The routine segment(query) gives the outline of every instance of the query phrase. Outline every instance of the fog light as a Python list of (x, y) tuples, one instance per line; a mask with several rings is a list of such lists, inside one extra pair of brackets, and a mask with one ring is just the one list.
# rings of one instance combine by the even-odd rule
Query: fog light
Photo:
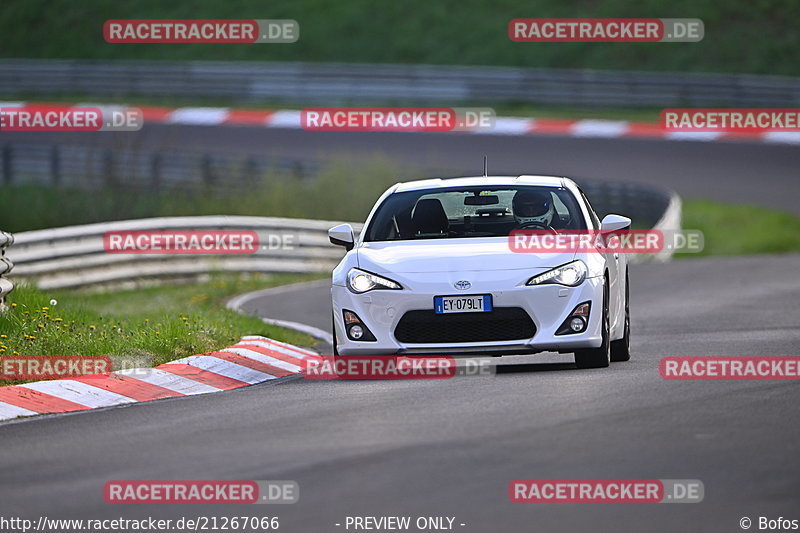
[(358, 325), (352, 325), (349, 330), (350, 336), (354, 339), (358, 340), (362, 337), (364, 332), (362, 327)]
[(559, 336), (564, 335), (570, 335), (583, 332), (587, 329), (591, 306), (591, 302), (589, 301), (578, 304), (556, 330), (555, 335)]
[(575, 332), (579, 332), (583, 330), (585, 326), (585, 322), (583, 318), (579, 317), (575, 317), (570, 320), (570, 329)]
[(363, 342), (375, 342), (376, 340), (375, 336), (374, 336), (363, 322), (354, 312), (344, 309), (343, 314), (345, 329), (348, 339)]

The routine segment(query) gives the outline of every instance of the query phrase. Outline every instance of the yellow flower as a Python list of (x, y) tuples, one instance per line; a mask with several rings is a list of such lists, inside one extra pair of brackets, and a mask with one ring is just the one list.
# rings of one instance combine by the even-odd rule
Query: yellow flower
[(95, 330), (97, 328), (93, 325), (89, 325), (89, 329), (91, 330)]
[(7, 335), (3, 334), (0, 334), (0, 338), (4, 338), (3, 339), (7, 338)]
[(41, 328), (39, 329), (46, 327), (42, 324), (40, 323), (36, 325), (38, 326), (36, 327)]
[(17, 307), (17, 304), (12, 302), (11, 305), (12, 309), (13, 308)]
[(61, 322), (64, 320), (61, 318), (54, 318), (53, 321), (57, 322)]

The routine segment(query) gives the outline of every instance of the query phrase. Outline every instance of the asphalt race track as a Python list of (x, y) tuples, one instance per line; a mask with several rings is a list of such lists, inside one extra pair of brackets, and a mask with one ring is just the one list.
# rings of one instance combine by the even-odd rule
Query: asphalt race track
[[(740, 517), (800, 518), (799, 391), (797, 381), (675, 382), (660, 379), (657, 362), (664, 356), (800, 355), (800, 255), (680, 260), (631, 266), (633, 360), (597, 370), (576, 370), (567, 355), (522, 356), (498, 360), (499, 375), (438, 380), (357, 381), (297, 380), (277, 386), (261, 385), (210, 395), (160, 401), (66, 416), (44, 417), (0, 426), (0, 516), (71, 518), (224, 515), (278, 515), (285, 532), (342, 531), (346, 515), (455, 516), (455, 530), (482, 532), (740, 531)], [(556, 159), (563, 158), (560, 173), (653, 179), (684, 193), (773, 205), (798, 213), (797, 147), (725, 143), (682, 143), (624, 140), (490, 137), (485, 140), (490, 157), (511, 169), (533, 160), (532, 171), (557, 172)], [(106, 481), (128, 479), (259, 479), (299, 481), (300, 503), (280, 506), (115, 506), (104, 503), (101, 490)], [(700, 479), (705, 484), (705, 501), (695, 504), (512, 504), (507, 495), (509, 481), (522, 478)], [(330, 329), (329, 291), (322, 283), (252, 301), (247, 309), (262, 315)], [(478, 136), (405, 136), (402, 143), (389, 143), (388, 135), (341, 136), (369, 151), (384, 141), (393, 154), (410, 153), (426, 141), (441, 160), (480, 153)], [(322, 151), (323, 138), (299, 144), (301, 133), (235, 128), (217, 144), (289, 144)], [(192, 142), (203, 142), (213, 131), (190, 127)]]

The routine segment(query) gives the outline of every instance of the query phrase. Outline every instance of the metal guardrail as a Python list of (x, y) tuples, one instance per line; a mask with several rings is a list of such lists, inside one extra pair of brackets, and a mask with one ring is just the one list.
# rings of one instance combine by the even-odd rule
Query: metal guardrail
[(21, 95), (81, 95), (90, 98), (115, 97), (177, 97), (214, 98), (245, 102), (275, 101), (302, 104), (373, 104), (396, 105), (429, 104), (522, 104), (600, 107), (793, 107), (800, 105), (800, 78), (756, 75), (520, 68), (510, 67), (268, 62), (227, 62), (187, 61), (183, 62), (2, 59), (0, 63), (0, 95), (16, 96)]
[(4, 231), (0, 231), (0, 311), (5, 310), (5, 296), (12, 291), (14, 286), (12, 281), (5, 277), (12, 269), (14, 265), (9, 258), (5, 256), (6, 249), (14, 243), (15, 239), (13, 235)]
[[(192, 278), (218, 271), (243, 272), (329, 272), (343, 256), (343, 249), (330, 245), (326, 231), (340, 222), (282, 218), (234, 216), (199, 216), (142, 219), (74, 226), (17, 233), (13, 250), (15, 277), (20, 281), (34, 281), (42, 290), (99, 285), (117, 286), (131, 282), (135, 284), (148, 279)], [(269, 243), (269, 237), (292, 236), (292, 247), (259, 248), (253, 255), (192, 255), (174, 254), (152, 255), (107, 253), (102, 239), (106, 232), (135, 230), (248, 230), (257, 232), (261, 244)], [(613, 210), (628, 215), (638, 212), (640, 223), (662, 230), (680, 230), (680, 200), (675, 193), (642, 185), (597, 183), (583, 186), (589, 196), (602, 194), (614, 200), (600, 214)], [(669, 259), (672, 251), (665, 251), (653, 256), (633, 255), (632, 263), (650, 259), (661, 261)], [(355, 232), (360, 232), (363, 224), (353, 224)]]
[(321, 161), (287, 157), (275, 157), (258, 154), (228, 154), (160, 148), (103, 147), (99, 146), (20, 143), (0, 144), (0, 183), (7, 185), (30, 184), (96, 189), (108, 185), (124, 184), (130, 187), (145, 187), (149, 190), (204, 187), (212, 189), (229, 190), (231, 186), (251, 186), (262, 182), (265, 176), (283, 176), (291, 178), (304, 178), (316, 176), (320, 170)]
[[(126, 282), (158, 278), (191, 278), (219, 271), (240, 272), (326, 272), (331, 270), (343, 255), (343, 251), (329, 243), (326, 230), (339, 222), (278, 218), (235, 216), (199, 216), (154, 218), (93, 224), (17, 233), (13, 256), (16, 264), (15, 277), (18, 281), (33, 281), (42, 289), (70, 288), (92, 285), (117, 285)], [(254, 231), (258, 234), (260, 243), (269, 246), (269, 236), (292, 236), (292, 247), (259, 248), (254, 254), (228, 255), (196, 255), (174, 254), (152, 255), (107, 253), (102, 238), (107, 231), (135, 231), (136, 230), (243, 230)]]

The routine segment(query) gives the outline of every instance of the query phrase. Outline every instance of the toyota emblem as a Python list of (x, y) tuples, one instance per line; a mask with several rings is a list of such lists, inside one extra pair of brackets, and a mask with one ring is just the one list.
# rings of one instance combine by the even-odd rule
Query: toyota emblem
[(471, 287), (471, 283), (469, 281), (465, 280), (456, 281), (454, 285), (456, 289), (462, 290), (466, 290), (470, 288)]

